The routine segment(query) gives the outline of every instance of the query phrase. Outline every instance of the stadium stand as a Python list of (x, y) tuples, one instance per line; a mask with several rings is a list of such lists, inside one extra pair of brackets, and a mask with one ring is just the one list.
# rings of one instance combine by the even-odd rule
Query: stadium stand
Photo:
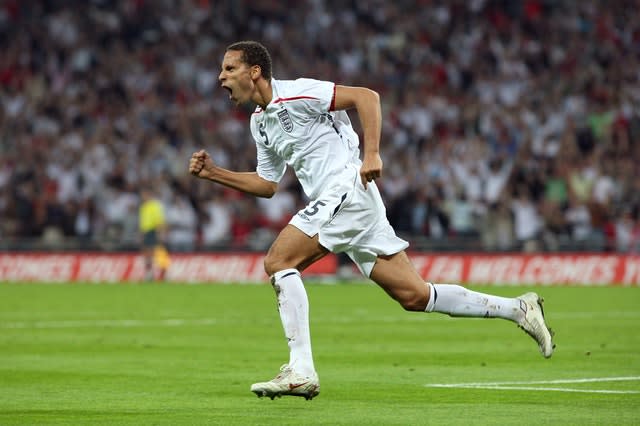
[(255, 169), (255, 150), (246, 122), (251, 109), (236, 109), (216, 84), (220, 61), (227, 43), (241, 39), (259, 39), (273, 51), (275, 77), (283, 79), (299, 75), (374, 88), (382, 95), (384, 120), (382, 149), (386, 175), (379, 181), (393, 226), (417, 248), (458, 251), (597, 251), (638, 252), (640, 245), (640, 25), (637, 0), (560, 0), (352, 1), (320, 0), (265, 2), (241, 0), (95, 0), (79, 2), (5, 0), (0, 9), (0, 243), (4, 249), (40, 248), (121, 250), (135, 248), (137, 195), (139, 188), (152, 182), (169, 210), (169, 246), (174, 250), (194, 250), (229, 247), (263, 249), (284, 220), (306, 202), (289, 175), (280, 186), (282, 194), (266, 203), (197, 181), (187, 174), (188, 158), (197, 148), (206, 147), (219, 163), (242, 171)]

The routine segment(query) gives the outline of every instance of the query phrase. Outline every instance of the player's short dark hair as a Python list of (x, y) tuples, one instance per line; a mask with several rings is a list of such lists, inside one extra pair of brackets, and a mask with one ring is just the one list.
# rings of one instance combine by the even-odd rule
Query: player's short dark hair
[(258, 42), (254, 41), (240, 41), (227, 46), (226, 51), (232, 50), (243, 52), (242, 61), (250, 66), (258, 65), (261, 69), (262, 75), (266, 80), (270, 80), (272, 72), (272, 61), (269, 52), (265, 46)]

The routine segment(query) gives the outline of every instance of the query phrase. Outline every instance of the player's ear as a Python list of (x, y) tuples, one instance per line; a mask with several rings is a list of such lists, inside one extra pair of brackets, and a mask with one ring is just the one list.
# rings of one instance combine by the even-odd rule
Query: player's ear
[(250, 72), (253, 80), (257, 80), (261, 75), (261, 67), (258, 65), (253, 65)]

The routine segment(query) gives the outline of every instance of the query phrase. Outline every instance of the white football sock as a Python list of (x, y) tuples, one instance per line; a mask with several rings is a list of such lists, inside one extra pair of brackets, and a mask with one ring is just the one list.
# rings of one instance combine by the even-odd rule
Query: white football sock
[(476, 292), (459, 285), (445, 284), (435, 284), (427, 283), (430, 287), (430, 299), (427, 306), (426, 311), (444, 313), (454, 317), (475, 317), (498, 318), (508, 319), (515, 322), (522, 318), (524, 312), (521, 306), (521, 301), (516, 298), (508, 298)]
[(312, 375), (315, 371), (312, 355), (309, 322), (309, 305), (307, 295), (299, 271), (295, 269), (287, 269), (275, 273), (272, 277), (272, 284), (276, 292), (278, 308), (290, 351), (289, 365), (298, 373), (302, 375)]

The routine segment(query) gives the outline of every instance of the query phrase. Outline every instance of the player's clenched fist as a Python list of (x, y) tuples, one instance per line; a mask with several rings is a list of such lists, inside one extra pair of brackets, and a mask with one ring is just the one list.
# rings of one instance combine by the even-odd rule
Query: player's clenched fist
[(209, 154), (205, 150), (200, 150), (200, 151), (193, 153), (189, 165), (189, 171), (192, 175), (203, 178), (207, 177), (209, 172), (214, 166), (213, 162)]

